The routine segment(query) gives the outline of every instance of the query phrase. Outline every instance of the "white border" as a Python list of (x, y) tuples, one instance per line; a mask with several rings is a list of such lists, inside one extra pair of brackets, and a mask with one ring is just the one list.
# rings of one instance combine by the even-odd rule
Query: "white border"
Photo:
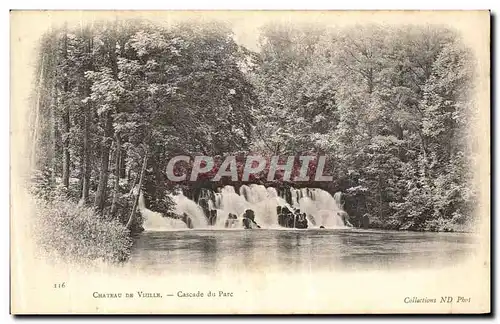
[[(197, 0), (167, 1), (163, 2), (150, 0), (119, 1), (88, 0), (81, 2), (58, 1), (54, 0), (41, 2), (33, 0), (3, 1), (0, 22), (0, 34), (3, 40), (4, 49), (1, 53), (4, 68), (1, 80), (3, 99), (0, 111), (0, 151), (2, 155), (0, 169), (1, 174), (0, 193), (2, 212), (0, 216), (2, 220), (1, 228), (4, 232), (0, 236), (0, 259), (3, 263), (2, 268), (1, 311), (2, 323), (11, 323), (15, 320), (9, 313), (9, 238), (8, 234), (9, 228), (9, 156), (6, 152), (9, 152), (9, 77), (9, 9), (100, 9), (129, 9), (140, 10), (151, 9), (162, 10), (173, 9), (177, 10), (186, 9), (190, 10), (199, 9), (207, 10), (212, 9), (219, 9), (242, 10), (249, 9), (280, 10), (291, 9), (298, 10), (302, 9), (315, 10), (335, 9), (340, 10), (355, 9), (360, 10), (378, 9), (433, 10), (450, 9), (457, 10), (492, 9), (493, 14), (498, 14), (500, 1), (488, 1), (484, 0), (439, 2), (432, 0), (408, 1), (380, 1), (375, 2), (358, 0), (340, 1), (336, 2), (313, 0), (302, 1), (290, 0), (284, 2), (265, 0), (243, 1), (229, 1), (217, 0), (207, 1)], [(112, 319), (81, 318), (77, 320), (85, 322), (100, 323)], [(148, 319), (134, 318), (126, 322), (141, 323)], [(429, 323), (434, 323), (438, 321), (422, 318), (416, 322)], [(496, 143), (494, 148), (498, 153), (500, 144), (497, 137), (492, 143)], [(495, 124), (500, 126), (500, 113), (496, 112)], [(500, 233), (499, 222), (497, 221), (493, 232)], [(364, 322), (365, 320), (353, 317), (349, 322)], [(500, 202), (500, 194), (496, 190), (494, 200)], [(257, 319), (246, 319), (263, 323), (271, 320)], [(62, 323), (70, 323), (71, 319), (66, 318), (58, 320)], [(477, 322), (482, 319), (468, 319), (462, 322)], [(342, 322), (346, 319), (332, 318), (330, 320)], [(499, 251), (493, 247), (494, 252), (497, 260)], [(495, 32), (495, 42), (498, 46), (498, 34)], [(177, 319), (164, 318), (168, 321), (177, 321)], [(308, 321), (312, 319), (303, 318), (299, 321)], [(498, 50), (493, 59), (498, 59)], [(183, 322), (190, 322), (194, 319), (188, 320), (184, 319)], [(498, 173), (494, 180), (497, 184)], [(492, 71), (495, 79), (497, 74)], [(498, 311), (497, 304), (493, 307)], [(497, 89), (491, 88), (492, 93)], [(386, 317), (379, 320), (386, 321)], [(499, 85), (495, 80), (494, 85)]]

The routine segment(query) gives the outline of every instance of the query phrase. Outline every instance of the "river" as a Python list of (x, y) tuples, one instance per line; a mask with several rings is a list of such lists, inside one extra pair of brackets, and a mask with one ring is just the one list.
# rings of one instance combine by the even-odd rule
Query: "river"
[(271, 229), (253, 230), (241, 230), (193, 230), (147, 231), (142, 233), (135, 240), (129, 264), (138, 270), (145, 270), (168, 273), (201, 273), (206, 274), (223, 272), (227, 270), (243, 272), (261, 269), (282, 271), (311, 272), (320, 270), (329, 271), (349, 271), (439, 267), (452, 265), (458, 263), (475, 250), (479, 241), (475, 235), (466, 233), (444, 233), (343, 229), (275, 230)]

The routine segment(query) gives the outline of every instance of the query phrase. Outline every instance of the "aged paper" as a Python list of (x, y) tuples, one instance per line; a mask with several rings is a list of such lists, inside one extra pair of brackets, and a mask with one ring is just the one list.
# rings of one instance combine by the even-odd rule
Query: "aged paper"
[(11, 11), (11, 261), (11, 314), (348, 314), (397, 313), (490, 313), (490, 13), (485, 11)]

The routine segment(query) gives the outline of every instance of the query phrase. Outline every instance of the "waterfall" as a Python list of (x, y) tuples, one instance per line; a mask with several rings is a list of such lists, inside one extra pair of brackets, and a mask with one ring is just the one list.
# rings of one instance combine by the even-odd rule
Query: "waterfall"
[(309, 222), (318, 226), (331, 227), (336, 228), (346, 226), (339, 214), (343, 212), (340, 202), (340, 192), (336, 193), (333, 198), (327, 191), (319, 189), (308, 189), (309, 192), (300, 199), (298, 204), (302, 212), (305, 212)]
[(143, 194), (141, 193), (139, 199), (138, 209), (141, 214), (143, 218), (143, 226), (145, 230), (150, 230), (157, 231), (169, 229), (184, 229), (188, 227), (182, 220), (178, 219), (171, 218), (165, 217), (160, 213), (152, 211), (146, 208)]
[(144, 218), (144, 229), (149, 230), (155, 230), (188, 228), (186, 224), (181, 220), (183, 215), (189, 217), (193, 228), (243, 228), (242, 220), (246, 210), (251, 209), (254, 213), (254, 221), (263, 228), (282, 228), (278, 223), (278, 206), (285, 208), (294, 213), (300, 210), (300, 214), (304, 214), (307, 221), (307, 228), (341, 228), (345, 227), (342, 215), (341, 193), (337, 192), (333, 196), (328, 192), (318, 188), (285, 189), (279, 191), (273, 187), (266, 187), (262, 185), (252, 184), (250, 185), (242, 185), (237, 192), (233, 186), (226, 185), (214, 192), (208, 189), (202, 189), (196, 201), (189, 199), (180, 191), (170, 195), (175, 205), (174, 212), (180, 219), (165, 217), (158, 213), (145, 208), (142, 193), (140, 199), (139, 209)]
[(191, 220), (194, 228), (205, 228), (208, 226), (208, 222), (203, 210), (202, 207), (195, 202), (186, 197), (181, 191), (178, 195), (170, 195), (175, 205), (174, 213), (179, 216), (187, 215)]

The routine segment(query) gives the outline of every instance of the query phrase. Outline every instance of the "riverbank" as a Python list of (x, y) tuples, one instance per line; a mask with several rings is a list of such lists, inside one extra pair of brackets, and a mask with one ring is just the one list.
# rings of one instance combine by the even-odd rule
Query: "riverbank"
[[(142, 216), (138, 216), (139, 224), (132, 231), (127, 229), (123, 221), (116, 219), (109, 219), (95, 212), (93, 208), (80, 205), (73, 199), (64, 199), (60, 197), (51, 199), (33, 198), (35, 214), (35, 235), (38, 246), (60, 259), (72, 262), (83, 263), (95, 260), (104, 262), (119, 263), (129, 260), (134, 239), (140, 232), (136, 228), (142, 229)], [(381, 221), (377, 218), (373, 218), (370, 222), (368, 229), (396, 232), (443, 232), (470, 233), (470, 226), (455, 224), (450, 220), (426, 221), (417, 226), (413, 223), (400, 224), (393, 221), (388, 217), (385, 221)], [(362, 229), (357, 226), (353, 229)]]
[(401, 231), (422, 232), (443, 232), (466, 233), (470, 233), (474, 231), (472, 231), (473, 225), (468, 223), (461, 224), (455, 223), (453, 219), (432, 219), (424, 221), (418, 223), (409, 221), (410, 222), (396, 222), (390, 220), (386, 221), (381, 221), (378, 219), (372, 219), (370, 223), (368, 228), (372, 229), (387, 230)]
[(107, 220), (95, 213), (92, 208), (81, 206), (69, 200), (57, 199), (51, 201), (40, 199), (34, 199), (35, 211), (35, 236), (36, 242), (40, 248), (59, 259), (79, 263), (85, 263), (92, 260), (115, 263), (129, 260), (132, 244), (131, 232), (117, 220)]

